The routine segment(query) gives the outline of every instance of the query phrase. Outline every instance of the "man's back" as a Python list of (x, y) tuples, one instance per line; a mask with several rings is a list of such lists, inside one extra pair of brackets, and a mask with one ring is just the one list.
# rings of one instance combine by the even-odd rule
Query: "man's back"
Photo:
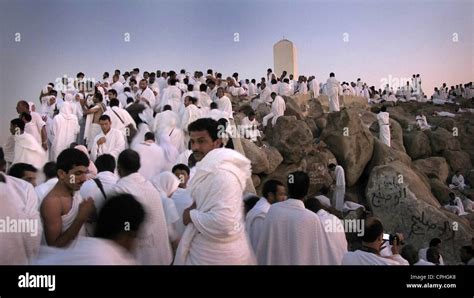
[(304, 204), (301, 200), (289, 199), (282, 202), (273, 204), (266, 216), (257, 251), (257, 257), (260, 265), (321, 265), (321, 257), (324, 253), (323, 248), (327, 246), (321, 241), (324, 241), (324, 231), (321, 223), (317, 215), (309, 210), (305, 209)]

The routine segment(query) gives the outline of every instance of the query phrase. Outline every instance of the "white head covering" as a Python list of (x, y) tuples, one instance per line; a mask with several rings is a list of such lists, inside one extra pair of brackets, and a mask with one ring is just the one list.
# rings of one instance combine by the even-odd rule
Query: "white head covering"
[(173, 193), (177, 190), (180, 183), (179, 179), (171, 172), (167, 171), (160, 173), (154, 183), (155, 187), (161, 192), (169, 198)]
[(63, 103), (60, 109), (60, 114), (67, 120), (71, 120), (75, 117), (76, 117), (73, 113), (73, 108), (70, 102), (68, 101), (67, 101)]
[[(89, 178), (95, 178), (95, 177), (97, 174), (97, 169), (95, 165), (91, 160), (88, 167), (89, 173)], [(90, 160), (90, 156), (87, 148), (83, 145), (78, 145), (74, 147), (74, 148), (79, 150), (85, 153)]]
[(36, 107), (35, 104), (32, 102), (30, 101), (28, 102), (29, 106), (29, 111), (32, 112), (33, 110), (32, 106), (33, 107), (34, 105), (36, 109)]
[(65, 102), (73, 102), (74, 100), (74, 96), (72, 94), (68, 93), (66, 93), (64, 99)]

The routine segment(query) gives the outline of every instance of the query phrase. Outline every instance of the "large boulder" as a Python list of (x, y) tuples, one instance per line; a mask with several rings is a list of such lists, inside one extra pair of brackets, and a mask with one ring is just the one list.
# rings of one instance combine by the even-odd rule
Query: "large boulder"
[(375, 167), (371, 173), (366, 190), (366, 196), (370, 207), (376, 217), (380, 218), (384, 226), (384, 230), (389, 233), (401, 232), (406, 236), (406, 242), (420, 248), (425, 247), (430, 239), (437, 237), (444, 242), (441, 253), (447, 264), (453, 264), (459, 260), (459, 247), (469, 243), (474, 231), (469, 225), (468, 221), (441, 208), (439, 203), (409, 167), (397, 161), (387, 165)]
[(431, 147), (429, 138), (426, 134), (419, 130), (412, 130), (414, 131), (405, 132), (403, 135), (404, 146), (408, 155), (413, 159), (417, 159), (427, 157), (431, 155)]
[(252, 169), (252, 173), (257, 174), (269, 171), (270, 166), (268, 161), (267, 156), (264, 151), (259, 148), (255, 143), (250, 140), (244, 138), (240, 138), (241, 142), (245, 155), (251, 162)]
[(297, 120), (295, 116), (280, 116), (277, 121), (275, 127), (271, 127), (268, 124), (265, 132), (268, 142), (278, 150), (283, 157), (285, 163), (296, 163), (301, 161), (305, 157), (305, 152), (313, 142), (313, 136), (311, 130), (304, 120)]
[(260, 123), (261, 123), (263, 119), (266, 115), (270, 113), (271, 109), (271, 106), (264, 103), (260, 103), (255, 111), (256, 116), (256, 120)]
[(284, 114), (286, 116), (294, 116), (299, 120), (303, 120), (304, 118), (303, 112), (301, 107), (293, 97), (285, 96), (283, 96), (284, 99), (286, 104), (286, 108)]
[(433, 154), (441, 155), (444, 150), (460, 150), (460, 145), (458, 139), (453, 136), (453, 133), (443, 128), (438, 127), (436, 130), (425, 130), (424, 133), (426, 133), (430, 140), (431, 149)]
[(323, 116), (324, 114), (323, 108), (319, 100), (314, 98), (313, 98), (309, 100), (307, 104), (308, 108), (307, 113), (307, 117), (315, 119), (317, 119)]
[(263, 185), (269, 180), (274, 179), (280, 181), (286, 185), (287, 178), (290, 173), (297, 171), (306, 171), (307, 163), (304, 158), (300, 163), (294, 163), (290, 164), (282, 163), (270, 174), (266, 175), (260, 175), (261, 180), (259, 185), (256, 189), (259, 196), (263, 195), (262, 194)]
[(339, 112), (331, 113), (328, 116), (328, 123), (321, 136), (321, 138), (328, 146), (331, 152), (336, 156), (337, 160), (345, 170), (346, 182), (347, 187), (355, 184), (363, 172), (365, 167), (371, 158), (373, 150), (373, 138), (370, 132), (362, 123), (356, 110), (349, 109), (345, 109)]
[(449, 193), (453, 191), (447, 186), (447, 185), (437, 178), (432, 178), (431, 180), (430, 178), (431, 191), (441, 205), (445, 205), (449, 203)]
[(447, 162), (445, 158), (441, 157), (430, 157), (430, 158), (414, 160), (413, 165), (415, 167), (423, 173), (429, 178), (436, 178), (445, 183), (449, 173), (449, 167)]
[(263, 171), (265, 174), (269, 174), (275, 171), (276, 168), (282, 163), (283, 159), (283, 158), (279, 151), (274, 147), (265, 144), (265, 146), (261, 147), (260, 150), (266, 155), (268, 162), (269, 165), (267, 170)]
[(397, 160), (403, 163), (409, 167), (411, 163), (411, 158), (407, 154), (403, 152), (387, 146), (377, 139), (374, 139), (374, 144), (372, 157), (366, 167), (366, 174), (369, 175), (373, 168), (381, 165), (385, 165)]
[(315, 195), (323, 186), (329, 186), (332, 182), (332, 178), (328, 171), (327, 167), (329, 163), (334, 162), (335, 157), (330, 151), (322, 146), (317, 146), (315, 145), (305, 158), (306, 164), (305, 172), (309, 175), (310, 179), (310, 187), (308, 193), (309, 196)]
[(443, 155), (449, 165), (452, 172), (459, 170), (464, 173), (472, 169), (472, 165), (471, 160), (469, 154), (463, 151), (459, 151), (445, 150), (443, 153)]

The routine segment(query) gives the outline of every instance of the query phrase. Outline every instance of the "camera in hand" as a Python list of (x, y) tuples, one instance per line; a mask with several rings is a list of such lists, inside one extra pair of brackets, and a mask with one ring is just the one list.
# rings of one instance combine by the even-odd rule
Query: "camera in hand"
[(398, 235), (396, 234), (390, 234), (384, 233), (383, 235), (383, 239), (384, 241), (388, 241), (390, 245), (394, 245), (395, 242), (398, 245), (404, 245), (404, 241), (401, 241)]

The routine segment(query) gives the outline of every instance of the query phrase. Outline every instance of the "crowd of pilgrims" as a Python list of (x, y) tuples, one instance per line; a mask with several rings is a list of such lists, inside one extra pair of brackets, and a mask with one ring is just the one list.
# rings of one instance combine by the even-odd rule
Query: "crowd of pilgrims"
[[(286, 109), (284, 96), (309, 94), (313, 97), (328, 95), (330, 112), (339, 111), (339, 95), (364, 96), (370, 104), (386, 101), (428, 101), (421, 88), (421, 78), (417, 74), (404, 86), (395, 91), (388, 86), (383, 90), (370, 87), (359, 79), (355, 82), (338, 82), (332, 72), (325, 84), (317, 82), (315, 76), (295, 78), (284, 71), (279, 78), (270, 68), (261, 80), (241, 80), (237, 73), (224, 79), (220, 73), (208, 70), (206, 75), (197, 70), (193, 75), (182, 70), (178, 73), (172, 71), (143, 72), (137, 68), (129, 72), (115, 71), (111, 79), (107, 71), (98, 83), (79, 72), (75, 78), (63, 78), (44, 87), (36, 102), (19, 101), (16, 108), (19, 116), (10, 121), (10, 135), (0, 153), (0, 264), (72, 265), (76, 264), (97, 265), (211, 265), (215, 264), (264, 265), (282, 264), (295, 265), (426, 265), (443, 264), (440, 239), (427, 239), (427, 247), (417, 247), (404, 243), (404, 236), (398, 233), (389, 241), (384, 240), (383, 223), (375, 217), (368, 217), (364, 222), (364, 234), (356, 245), (349, 246), (343, 226), (341, 202), (328, 199), (326, 187), (315, 197), (307, 197), (310, 182), (307, 174), (299, 171), (289, 174), (287, 181), (270, 180), (265, 182), (261, 197), (244, 191), (251, 174), (251, 163), (245, 156), (235, 150), (229, 128), (233, 122), (234, 111), (229, 96), (248, 102), (255, 111), (260, 104), (271, 105), (271, 111), (259, 124), (251, 110), (241, 122), (243, 136), (261, 145), (260, 131), (271, 122), (273, 126)], [(474, 94), (471, 82), (448, 89), (444, 83), (429, 100), (436, 104), (446, 104), (459, 94), (470, 99)], [(461, 264), (472, 264), (473, 244), (460, 247)], [(330, 163), (329, 170), (337, 180), (344, 179), (343, 168)]]

